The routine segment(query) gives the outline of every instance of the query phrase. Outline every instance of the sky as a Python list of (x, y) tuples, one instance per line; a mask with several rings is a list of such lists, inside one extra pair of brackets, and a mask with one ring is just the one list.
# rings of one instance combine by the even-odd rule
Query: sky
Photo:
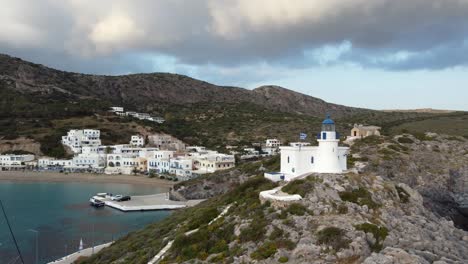
[(238, 86), (251, 89), (263, 85), (278, 85), (335, 103), (375, 109), (403, 109), (426, 108), (468, 110), (468, 0), (203, 0), (0, 0), (0, 52), (62, 70), (85, 73), (113, 75), (146, 72), (169, 72), (183, 74), (220, 85)]

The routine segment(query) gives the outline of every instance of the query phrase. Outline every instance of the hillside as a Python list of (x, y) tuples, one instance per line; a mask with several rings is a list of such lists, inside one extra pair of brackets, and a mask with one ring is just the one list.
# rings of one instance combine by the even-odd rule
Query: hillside
[(368, 110), (332, 104), (319, 99), (276, 86), (266, 86), (251, 90), (234, 87), (219, 86), (181, 75), (165, 73), (139, 74), (120, 76), (105, 76), (89, 75), (59, 71), (41, 65), (35, 64), (5, 55), (0, 55), (0, 79), (7, 88), (25, 94), (49, 94), (58, 93), (68, 97), (94, 99), (103, 99), (110, 103), (129, 107), (144, 111), (161, 111), (166, 104), (183, 105), (201, 103), (226, 103), (230, 104), (245, 103), (251, 103), (275, 111), (290, 113), (297, 113), (314, 116), (324, 116), (327, 112), (337, 117), (363, 112)]
[[(312, 137), (316, 134), (325, 113), (331, 113), (338, 122), (340, 131), (343, 135), (356, 123), (372, 124), (382, 126), (386, 133), (400, 133), (406, 125), (417, 128), (421, 126), (411, 126), (415, 122), (429, 122), (427, 129), (437, 128), (438, 123), (430, 120), (443, 117), (449, 122), (455, 118), (463, 119), (467, 113), (450, 113), (442, 114), (395, 112), (389, 113), (342, 106), (328, 103), (322, 100), (276, 86), (264, 86), (253, 90), (231, 87), (218, 86), (184, 76), (164, 73), (127, 75), (123, 76), (99, 76), (65, 72), (52, 69), (5, 55), (0, 55), (0, 138), (3, 150), (21, 150), (58, 157), (63, 157), (65, 153), (58, 142), (67, 129), (76, 128), (90, 128), (103, 129), (106, 143), (119, 143), (126, 142), (128, 136), (142, 130), (168, 133), (190, 144), (203, 145), (221, 150), (227, 144), (242, 146), (261, 141), (269, 137), (279, 138), (284, 142), (297, 140), (297, 135), (303, 131)], [(109, 116), (106, 109), (113, 105), (122, 105), (131, 110), (145, 111), (165, 118), (167, 122), (162, 125)], [(462, 121), (455, 134), (464, 135), (466, 125)]]
[[(212, 178), (205, 178), (179, 184), (176, 188), (181, 195), (190, 195), (204, 189), (216, 196), (197, 206), (176, 212), (168, 218), (118, 240), (115, 244), (81, 263), (146, 263), (170, 241), (174, 241), (160, 263), (376, 263), (464, 263), (468, 257), (468, 232), (458, 228), (450, 218), (456, 209), (441, 197), (450, 197), (462, 191), (462, 182), (468, 180), (465, 167), (467, 156), (466, 151), (468, 142), (464, 138), (439, 135), (432, 135), (427, 138), (407, 134), (394, 137), (372, 138), (357, 141), (352, 150), (353, 157), (350, 161), (361, 172), (336, 175), (313, 174), (304, 179), (294, 181), (280, 186), (284, 193), (299, 194), (305, 198), (298, 202), (260, 202), (259, 192), (279, 186), (262, 178), (263, 170), (278, 170), (278, 158), (245, 164), (229, 172), (225, 172)], [(222, 186), (222, 191), (211, 192), (213, 186)], [(433, 166), (435, 160), (454, 162), (440, 162)], [(452, 157), (461, 155), (461, 159), (457, 160)], [(445, 210), (440, 210), (440, 205), (445, 205)], [(225, 187), (231, 185), (231, 189)]]

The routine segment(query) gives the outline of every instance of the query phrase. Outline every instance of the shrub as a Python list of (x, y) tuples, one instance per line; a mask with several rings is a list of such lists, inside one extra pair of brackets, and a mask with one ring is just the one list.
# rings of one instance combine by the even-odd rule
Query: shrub
[(399, 137), (398, 140), (399, 143), (406, 144), (411, 144), (415, 142), (410, 138), (405, 136), (401, 137)]
[(279, 263), (287, 263), (289, 260), (289, 258), (285, 256), (281, 256), (278, 260)]
[(261, 260), (266, 259), (272, 256), (276, 253), (277, 249), (275, 243), (271, 242), (266, 242), (261, 246), (256, 249), (251, 255), (252, 258), (257, 260)]
[(341, 249), (346, 248), (349, 246), (350, 240), (345, 237), (346, 233), (345, 230), (335, 227), (328, 227), (321, 230), (317, 233), (317, 240), (319, 244), (330, 246), (336, 251), (338, 251)]
[(299, 203), (293, 203), (288, 207), (287, 212), (293, 215), (303, 216), (307, 211), (307, 208), (303, 205)]
[(362, 187), (359, 188), (351, 191), (349, 191), (339, 192), (339, 195), (342, 200), (345, 201), (351, 202), (357, 204), (361, 206), (365, 205), (369, 206), (367, 207), (373, 209), (380, 207), (381, 205), (377, 203), (372, 200), (372, 197), (368, 190)]
[(315, 183), (316, 183), (320, 180), (318, 178), (311, 176), (306, 177), (308, 178), (296, 180), (289, 183), (281, 189), (284, 192), (290, 194), (298, 194), (304, 197), (310, 192), (314, 189)]
[(395, 186), (396, 189), (400, 200), (403, 203), (407, 203), (409, 202), (409, 198), (410, 196), (403, 188), (399, 186)]
[(344, 204), (342, 204), (338, 206), (338, 213), (341, 214), (347, 214), (348, 212), (348, 207)]
[(241, 230), (241, 232), (239, 236), (240, 242), (256, 241), (260, 241), (264, 236), (266, 232), (266, 228), (267, 224), (266, 219), (262, 218), (251, 222), (249, 226)]
[(275, 240), (279, 238), (282, 238), (284, 234), (284, 231), (281, 229), (275, 226), (274, 225), (274, 229), (271, 233), (269, 237), (270, 240)]
[(368, 223), (363, 223), (365, 224), (356, 225), (355, 228), (366, 233), (372, 233), (376, 241), (375, 243), (370, 245), (371, 250), (374, 252), (379, 252), (382, 250), (383, 246), (383, 242), (388, 235), (388, 229), (385, 227), (380, 227), (376, 225)]
[(418, 132), (414, 132), (412, 133), (415, 138), (421, 141), (429, 141), (434, 140), (434, 137), (427, 136), (426, 133)]

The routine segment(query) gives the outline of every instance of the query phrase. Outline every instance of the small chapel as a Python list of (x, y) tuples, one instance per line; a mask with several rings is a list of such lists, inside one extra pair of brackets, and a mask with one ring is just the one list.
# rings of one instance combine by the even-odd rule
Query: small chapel
[(336, 131), (335, 122), (328, 116), (322, 123), (321, 131), (317, 136), (318, 146), (312, 146), (307, 142), (296, 142), (292, 143), (288, 146), (280, 146), (281, 156), (281, 168), (280, 172), (275, 172), (265, 173), (265, 177), (273, 181), (282, 181), (280, 180), (290, 181), (294, 179), (310, 173), (342, 173), (347, 170), (347, 156), (349, 152), (349, 147), (339, 147), (340, 136)]

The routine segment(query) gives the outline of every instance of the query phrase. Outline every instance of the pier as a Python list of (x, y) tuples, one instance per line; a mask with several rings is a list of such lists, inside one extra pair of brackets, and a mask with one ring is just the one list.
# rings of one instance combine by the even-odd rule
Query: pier
[(196, 205), (205, 200), (199, 200), (177, 201), (169, 200), (168, 193), (163, 193), (159, 194), (138, 196), (131, 196), (131, 200), (127, 201), (113, 201), (109, 198), (95, 197), (104, 202), (106, 206), (125, 212), (138, 211), (165, 210), (172, 210), (179, 209)]

